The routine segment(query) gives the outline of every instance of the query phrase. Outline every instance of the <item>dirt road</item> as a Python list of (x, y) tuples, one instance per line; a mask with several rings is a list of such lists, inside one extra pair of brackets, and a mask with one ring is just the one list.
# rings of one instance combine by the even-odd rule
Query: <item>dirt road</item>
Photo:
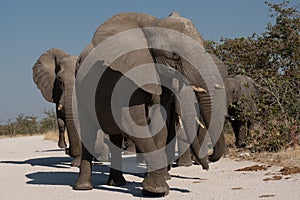
[[(72, 187), (78, 175), (78, 168), (70, 167), (70, 158), (64, 155), (64, 152), (58, 149), (55, 142), (43, 140), (43, 136), (33, 136), (8, 139), (0, 139), (0, 200), (37, 199), (49, 200), (90, 199), (142, 199), (141, 184), (142, 179), (140, 176), (127, 173), (124, 175), (128, 182), (126, 186), (120, 188), (107, 186), (105, 184), (108, 177), (108, 167), (105, 165), (97, 165), (93, 167), (93, 182), (95, 189), (91, 191), (73, 191)], [(262, 164), (245, 161), (235, 161), (225, 158), (220, 161), (210, 165), (210, 171), (203, 171), (199, 166), (185, 167), (178, 167), (171, 170), (172, 179), (168, 183), (170, 187), (170, 194), (163, 199), (181, 200), (186, 199), (265, 199), (300, 199), (300, 174), (289, 175), (285, 176), (279, 173), (280, 167), (269, 166), (266, 171), (262, 170), (254, 171), (234, 171), (242, 168)]]

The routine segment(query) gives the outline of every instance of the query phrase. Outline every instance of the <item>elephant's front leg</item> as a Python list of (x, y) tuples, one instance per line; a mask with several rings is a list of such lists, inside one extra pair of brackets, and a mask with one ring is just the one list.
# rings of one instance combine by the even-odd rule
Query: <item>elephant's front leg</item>
[(66, 148), (67, 146), (66, 141), (65, 143), (65, 138), (64, 134), (65, 130), (65, 118), (61, 111), (59, 107), (59, 105), (56, 105), (57, 122), (59, 131), (59, 135), (58, 146), (61, 148)]
[(243, 147), (242, 146), (243, 140), (242, 142), (240, 135), (241, 137), (241, 132), (243, 132), (243, 125), (241, 121), (236, 119), (237, 120), (230, 121), (235, 135), (235, 143), (236, 147), (241, 148), (239, 147)]
[(165, 150), (163, 149), (158, 150), (154, 141), (153, 138), (131, 138), (139, 149), (143, 152), (143, 156), (147, 165), (147, 174), (142, 183), (143, 190), (143, 194), (147, 196), (164, 196), (168, 194), (169, 192), (169, 187), (165, 179), (169, 179), (167, 169), (167, 158), (165, 152)]
[(92, 156), (89, 151), (85, 148), (83, 144), (82, 145), (82, 157), (81, 161), (80, 168), (79, 176), (76, 183), (74, 187), (75, 190), (90, 190), (93, 188), (91, 178), (92, 173), (91, 164), (92, 160)]
[(191, 155), (190, 148), (186, 148), (186, 144), (185, 143), (187, 142), (181, 141), (178, 137), (177, 145), (178, 143), (178, 151), (180, 156), (179, 157), (176, 161), (177, 166), (191, 166), (193, 162), (192, 159)]
[[(160, 131), (159, 129), (155, 139), (149, 132), (148, 137), (141, 137), (140, 127), (148, 127), (148, 121), (146, 117), (147, 116), (144, 104), (140, 105), (136, 105), (129, 108), (133, 122), (136, 124), (130, 126), (131, 132), (129, 136), (136, 146), (143, 154), (145, 161), (147, 165), (147, 175), (142, 183), (143, 190), (143, 194), (149, 196), (163, 196), (169, 194), (169, 187), (165, 180), (165, 176), (167, 172), (167, 157), (164, 148), (158, 148), (158, 146), (165, 146), (166, 142), (167, 132), (165, 125)], [(150, 128), (152, 123), (156, 124), (155, 123), (155, 118), (151, 117)], [(156, 143), (156, 141), (160, 140), (159, 144)], [(146, 131), (148, 129), (142, 129)], [(142, 134), (144, 136), (145, 136), (143, 132)]]
[(110, 148), (111, 154), (111, 165), (109, 178), (107, 184), (111, 186), (121, 186), (126, 184), (126, 181), (121, 170), (122, 170), (122, 146), (123, 136), (121, 135), (110, 135), (110, 140), (112, 143)]

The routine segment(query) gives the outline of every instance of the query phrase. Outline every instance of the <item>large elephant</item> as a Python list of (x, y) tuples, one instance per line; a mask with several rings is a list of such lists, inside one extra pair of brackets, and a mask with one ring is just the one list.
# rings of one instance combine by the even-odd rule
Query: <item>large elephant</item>
[[(174, 14), (167, 18), (159, 19), (149, 15), (138, 13), (122, 13), (112, 17), (97, 28), (91, 43), (79, 56), (76, 71), (76, 95), (79, 120), (80, 133), (83, 144), (79, 177), (73, 189), (83, 190), (92, 189), (91, 172), (92, 152), (94, 148), (95, 135), (91, 134), (101, 126), (102, 130), (110, 135), (110, 140), (117, 148), (112, 148), (110, 176), (108, 181), (108, 185), (124, 185), (125, 181), (121, 169), (121, 149), (123, 136), (130, 138), (136, 146), (143, 154), (147, 167), (147, 174), (142, 183), (144, 195), (168, 195), (169, 187), (165, 179), (167, 172), (167, 156), (164, 149), (169, 135), (165, 122), (160, 128), (163, 112), (158, 104), (163, 105), (168, 116), (173, 116), (172, 111), (176, 110), (177, 118), (168, 122), (173, 126), (179, 117), (188, 142), (190, 142), (196, 158), (204, 168), (208, 168), (207, 162), (200, 154), (199, 142), (192, 137), (196, 135), (198, 125), (196, 121), (198, 104), (201, 100), (200, 111), (207, 114), (202, 118), (211, 130), (222, 128), (226, 105), (220, 104), (215, 99), (226, 97), (224, 87), (215, 87), (223, 84), (222, 78), (217, 74), (217, 67), (211, 67), (214, 63), (211, 58), (199, 44), (202, 41), (198, 32), (191, 21)], [(166, 86), (170, 81), (173, 88), (168, 88), (172, 93), (162, 87), (162, 81)], [(194, 88), (198, 93), (200, 89), (205, 92), (195, 95)], [(180, 96), (173, 98), (172, 92)], [(132, 95), (126, 100), (128, 93)], [(209, 126), (213, 119), (213, 126)]]
[(58, 146), (61, 148), (65, 148), (67, 147), (64, 136), (65, 128), (66, 126), (70, 145), (69, 145), (68, 154), (74, 158), (71, 164), (73, 166), (79, 166), (81, 158), (81, 142), (78, 135), (74, 122), (72, 108), (72, 95), (75, 79), (75, 69), (77, 58), (77, 56), (72, 56), (62, 50), (56, 48), (52, 48), (42, 54), (36, 62), (33, 67), (33, 79), (35, 83), (40, 90), (43, 96), (47, 101), (56, 105), (56, 112), (59, 131), (59, 137)]
[(237, 75), (226, 78), (225, 82), (226, 94), (228, 106), (228, 118), (232, 126), (236, 139), (235, 143), (237, 147), (246, 147), (246, 138), (249, 134), (253, 126), (253, 122), (255, 114), (257, 111), (257, 107), (256, 103), (255, 98), (258, 94), (258, 90), (256, 89), (254, 80), (248, 76), (242, 75)]

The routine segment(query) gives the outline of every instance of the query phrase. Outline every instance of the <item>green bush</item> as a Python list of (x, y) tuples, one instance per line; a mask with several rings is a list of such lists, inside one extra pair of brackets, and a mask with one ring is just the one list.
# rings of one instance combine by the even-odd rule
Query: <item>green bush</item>
[(44, 110), (45, 117), (40, 120), (35, 116), (27, 116), (23, 114), (19, 114), (18, 117), (17, 116), (15, 120), (10, 119), (5, 123), (0, 124), (0, 135), (4, 136), (8, 136), (12, 137), (18, 135), (27, 135), (42, 134), (47, 132), (48, 131), (57, 129), (56, 116), (55, 111), (52, 109), (48, 110)]
[[(291, 145), (297, 145), (300, 133), (300, 51), (300, 16), (299, 7), (289, 7), (289, 2), (285, 1), (281, 4), (273, 4), (265, 2), (270, 9), (272, 19), (274, 19), (274, 23), (267, 24), (266, 31), (260, 35), (254, 34), (246, 38), (225, 39), (221, 38), (220, 43), (213, 41), (206, 41), (206, 49), (210, 52), (216, 54), (228, 67), (229, 74), (243, 74), (249, 76), (254, 79), (260, 92), (259, 98), (257, 99), (258, 109), (256, 120), (257, 125), (255, 131), (249, 136), (248, 140), (249, 148), (253, 151), (277, 151), (282, 148)], [(244, 118), (245, 117), (253, 113), (243, 113)]]

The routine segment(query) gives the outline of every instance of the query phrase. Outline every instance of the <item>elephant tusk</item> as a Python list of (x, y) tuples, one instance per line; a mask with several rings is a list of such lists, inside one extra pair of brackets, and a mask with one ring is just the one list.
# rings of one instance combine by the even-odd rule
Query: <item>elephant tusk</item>
[(216, 89), (225, 89), (224, 85), (219, 85), (221, 84), (214, 83), (215, 90)]
[(60, 104), (58, 106), (58, 111), (62, 110), (63, 106), (64, 105)]
[(196, 92), (202, 93), (206, 93), (207, 92), (204, 88), (198, 87), (194, 85), (191, 85), (192, 89)]
[(201, 123), (197, 116), (195, 116), (195, 119), (196, 121), (201, 127), (202, 128), (204, 129), (205, 127), (202, 122)]
[(182, 120), (180, 116), (178, 116), (178, 121), (181, 128), (183, 128), (183, 125)]

